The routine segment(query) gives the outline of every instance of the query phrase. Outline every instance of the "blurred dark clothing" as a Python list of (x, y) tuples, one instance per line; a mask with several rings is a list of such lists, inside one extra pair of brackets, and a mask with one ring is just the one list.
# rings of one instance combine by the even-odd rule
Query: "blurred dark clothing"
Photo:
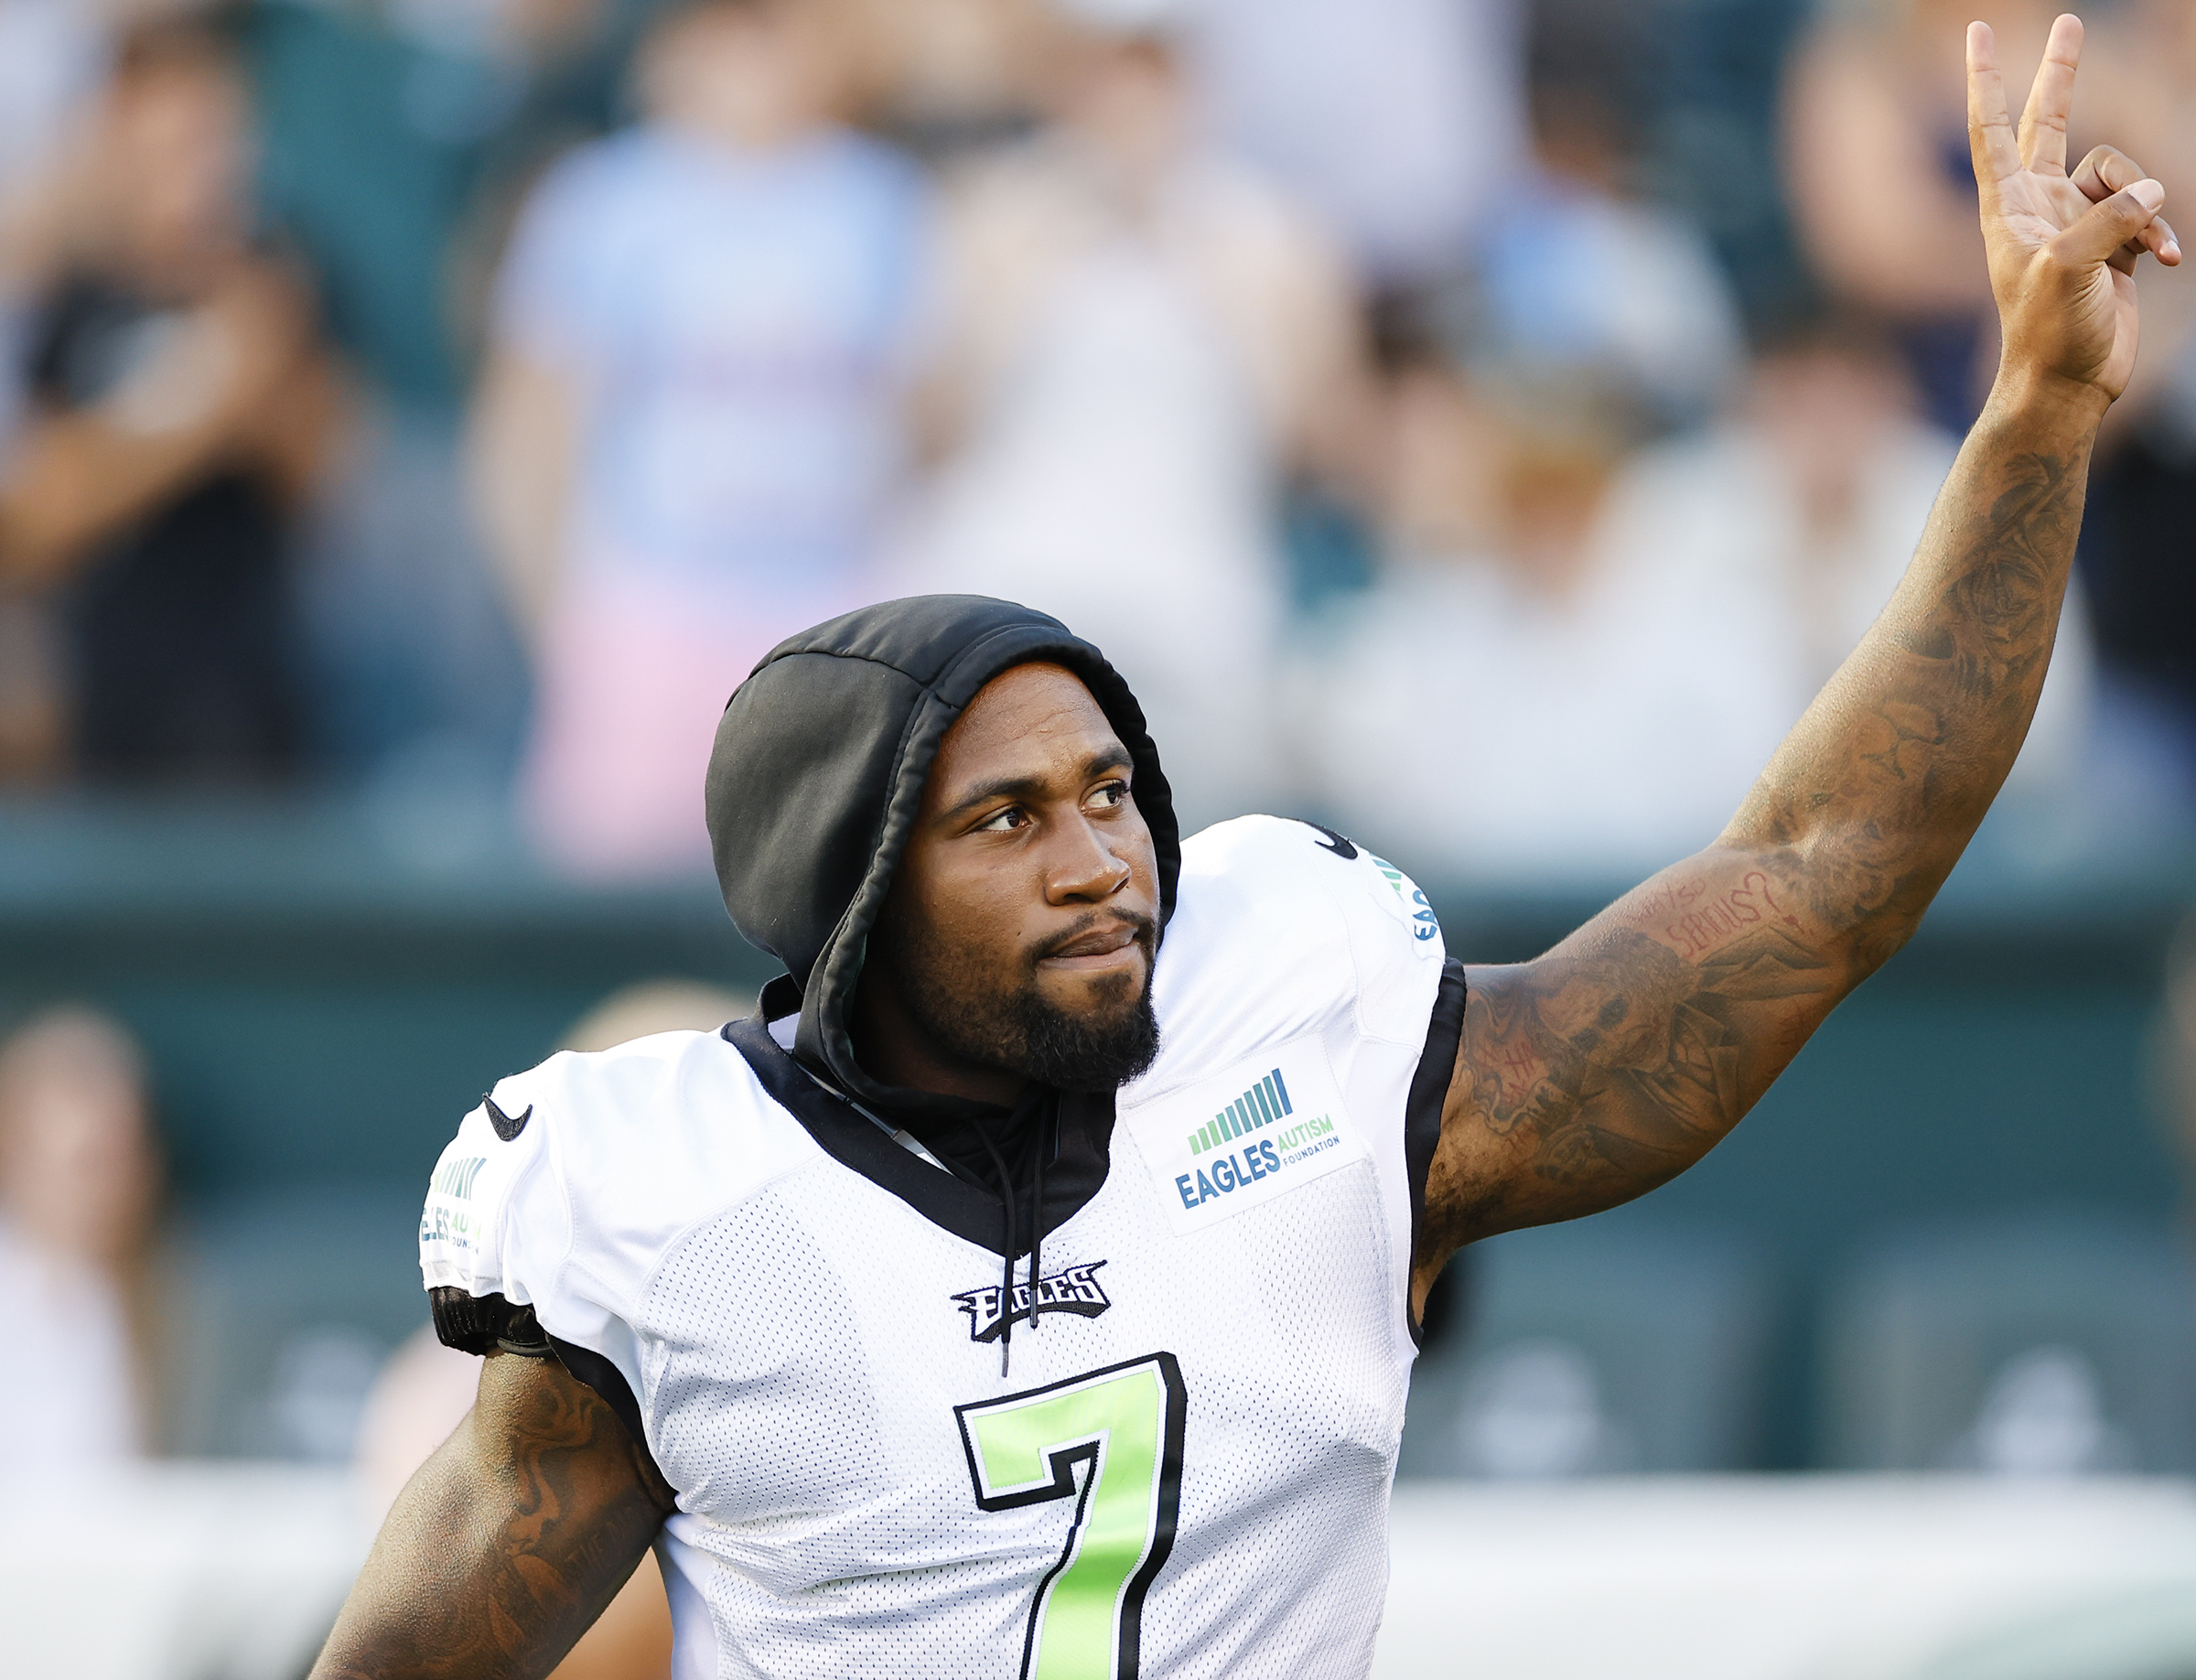
[[(1926, 419), (1955, 436), (1964, 436), (1980, 413), (1986, 388), (1977, 368), (1986, 333), (1993, 329), (1981, 310), (1901, 321), (1894, 330)], [(1965, 130), (1947, 130), (1937, 138), (1936, 159), (1945, 179), (1967, 204), (1979, 203)]]
[[(183, 488), (108, 540), (67, 587), (59, 604), (73, 696), (72, 752), (79, 773), (90, 781), (266, 781), (298, 769), (302, 705), (293, 662), (285, 516), (278, 490), (264, 470), (229, 468)], [(32, 337), (28, 385), (36, 401), (55, 414), (91, 407), (113, 393), (181, 322), (176, 311), (102, 282), (81, 276), (63, 283), (48, 300)]]
[(2089, 595), (2099, 656), (2107, 670), (2148, 702), (2165, 710), (2196, 763), (2196, 575), (2187, 564), (2188, 533), (2196, 524), (2196, 452), (2162, 428), (2145, 428), (2122, 442), (2094, 469), (2081, 541), (2080, 562)]

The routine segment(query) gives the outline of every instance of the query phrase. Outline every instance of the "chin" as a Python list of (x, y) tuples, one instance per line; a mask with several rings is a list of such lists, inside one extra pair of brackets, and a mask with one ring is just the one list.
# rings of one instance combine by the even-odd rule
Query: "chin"
[(1147, 972), (1140, 964), (1135, 967), (1096, 975), (1068, 978), (1047, 996), (1047, 1001), (1063, 1012), (1098, 1026), (1114, 1018), (1127, 1018), (1136, 1012), (1147, 984)]
[(1076, 985), (1072, 999), (1025, 994), (1013, 1069), (1042, 1083), (1071, 1090), (1093, 1091), (1114, 1089), (1143, 1073), (1157, 1054), (1158, 1030), (1146, 985), (1139, 975), (1125, 975)]

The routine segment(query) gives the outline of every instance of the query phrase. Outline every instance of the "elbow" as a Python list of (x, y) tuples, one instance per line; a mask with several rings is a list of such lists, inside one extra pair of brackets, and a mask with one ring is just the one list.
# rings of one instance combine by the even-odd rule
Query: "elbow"
[(1849, 942), (1849, 964), (1855, 987), (1874, 975), (1905, 946), (1921, 926), (1924, 907), (1907, 914), (1885, 913), (1866, 920), (1856, 928)]
[(1886, 880), (1877, 891), (1859, 898), (1842, 933), (1854, 986), (1873, 975), (1906, 946), (1918, 932), (1949, 869), (1932, 867)]

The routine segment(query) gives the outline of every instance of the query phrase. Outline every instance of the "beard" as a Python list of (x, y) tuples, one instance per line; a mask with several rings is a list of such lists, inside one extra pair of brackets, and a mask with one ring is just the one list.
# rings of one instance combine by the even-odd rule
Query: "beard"
[(1076, 928), (1017, 956), (1015, 984), (1000, 985), (996, 965), (979, 963), (972, 953), (927, 941), (888, 943), (881, 955), (916, 1026), (932, 1043), (963, 1061), (1022, 1077), (1066, 1092), (1114, 1091), (1147, 1070), (1157, 1053), (1159, 1032), (1150, 992), (1157, 929), (1147, 919), (1137, 918), (1136, 942), (1146, 956), (1141, 982), (1123, 980), (1103, 986), (1088, 1007), (1068, 1010), (1046, 998), (1039, 986), (1037, 963), (1085, 931)]

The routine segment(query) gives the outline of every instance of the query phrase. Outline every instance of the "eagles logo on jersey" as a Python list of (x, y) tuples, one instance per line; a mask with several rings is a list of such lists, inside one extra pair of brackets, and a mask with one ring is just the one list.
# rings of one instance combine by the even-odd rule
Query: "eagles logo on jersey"
[(1011, 1314), (1003, 1308), (1000, 1286), (988, 1285), (951, 1297), (970, 1318), (970, 1339), (977, 1343), (996, 1341), (1010, 1321), (1030, 1321), (1038, 1313), (1068, 1313), (1093, 1318), (1106, 1311), (1112, 1304), (1094, 1276), (1097, 1270), (1107, 1263), (1102, 1260), (1071, 1266), (1039, 1279), (1034, 1290), (1027, 1282), (1013, 1286)]

